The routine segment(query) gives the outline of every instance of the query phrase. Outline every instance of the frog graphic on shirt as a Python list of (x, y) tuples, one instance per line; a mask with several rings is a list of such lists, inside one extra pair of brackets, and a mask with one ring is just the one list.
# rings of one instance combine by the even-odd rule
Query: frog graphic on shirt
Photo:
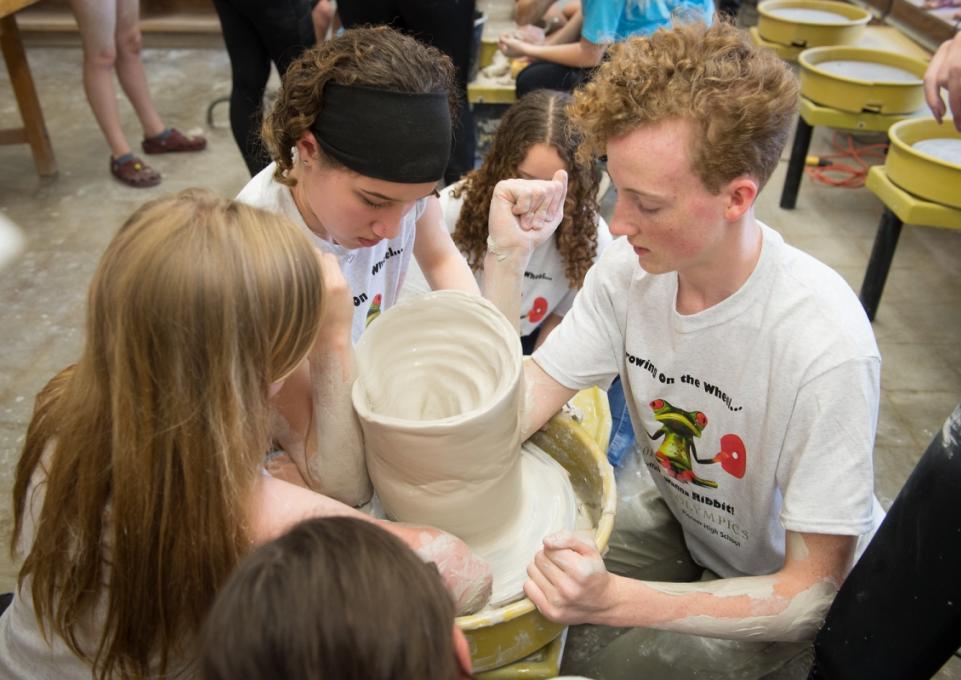
[(371, 304), (366, 314), (365, 327), (368, 327), (371, 323), (374, 320), (381, 314), (381, 308), (382, 294), (376, 294), (373, 299)]
[(669, 476), (682, 483), (692, 483), (701, 487), (718, 488), (718, 482), (697, 476), (693, 469), (692, 459), (699, 464), (720, 463), (725, 472), (742, 479), (746, 470), (746, 452), (742, 440), (735, 434), (725, 434), (721, 439), (721, 451), (710, 459), (699, 459), (694, 439), (700, 437), (708, 422), (707, 415), (700, 411), (688, 411), (675, 407), (664, 399), (656, 399), (649, 404), (660, 427), (655, 433), (647, 435), (653, 440), (664, 438), (655, 454), (656, 459)]

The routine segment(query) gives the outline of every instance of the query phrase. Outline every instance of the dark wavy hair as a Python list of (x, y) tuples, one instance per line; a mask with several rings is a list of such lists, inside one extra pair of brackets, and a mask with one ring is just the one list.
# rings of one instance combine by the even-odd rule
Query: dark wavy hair
[[(291, 187), (296, 181), (286, 176), (293, 163), (291, 150), (304, 133), (311, 129), (322, 107), (324, 89), (328, 83), (350, 86), (354, 85), (415, 94), (447, 93), (452, 120), (456, 119), (457, 100), (454, 90), (454, 68), (450, 58), (438, 50), (386, 26), (353, 28), (305, 52), (288, 67), (282, 79), (282, 85), (272, 109), (264, 118), (261, 133), (265, 146), (276, 165), (274, 179)], [(340, 164), (327, 155), (322, 155), (326, 163), (335, 167)]]
[(481, 269), (487, 248), (488, 226), (488, 212), (494, 189), (498, 181), (517, 176), (518, 168), (531, 148), (541, 142), (555, 149), (567, 167), (569, 176), (568, 193), (565, 202), (563, 219), (553, 237), (565, 264), (566, 277), (573, 288), (579, 288), (597, 253), (598, 184), (600, 180), (600, 170), (594, 162), (578, 163), (574, 157), (580, 140), (570, 125), (566, 109), (573, 99), (566, 93), (538, 89), (524, 96), (506, 112), (498, 128), (489, 152), (480, 168), (470, 173), (452, 195), (465, 197), (453, 238), (474, 271)]
[(203, 680), (324, 680), (388, 680), (407, 678), (422, 680), (446, 680), (469, 675), (460, 665), (453, 648), (454, 605), (437, 569), (423, 561), (396, 537), (370, 522), (346, 516), (308, 519), (279, 538), (256, 549), (243, 560), (219, 594), (204, 628), (201, 670)]

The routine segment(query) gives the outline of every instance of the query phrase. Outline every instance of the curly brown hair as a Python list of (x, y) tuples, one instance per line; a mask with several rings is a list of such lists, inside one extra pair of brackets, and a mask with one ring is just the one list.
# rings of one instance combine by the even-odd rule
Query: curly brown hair
[(638, 127), (672, 119), (691, 120), (696, 130), (690, 152), (692, 167), (708, 190), (716, 194), (724, 184), (742, 175), (752, 175), (763, 187), (777, 165), (797, 108), (798, 88), (796, 78), (772, 50), (754, 47), (743, 32), (721, 20), (709, 27), (696, 23), (660, 30), (650, 36), (630, 39), (610, 47), (608, 61), (601, 66), (589, 83), (577, 92), (570, 116), (585, 138), (579, 152), (583, 159), (604, 154), (609, 139), (627, 134)]
[[(416, 94), (447, 93), (452, 119), (456, 117), (457, 100), (454, 90), (454, 68), (451, 59), (438, 50), (386, 26), (353, 28), (305, 52), (289, 66), (283, 77), (281, 87), (272, 109), (264, 118), (261, 133), (265, 146), (276, 165), (274, 179), (291, 187), (297, 181), (287, 176), (293, 165), (292, 150), (303, 134), (311, 129), (323, 105), (323, 91), (328, 83), (363, 86)], [(324, 155), (324, 162), (335, 167), (341, 165), (328, 155)]]
[(541, 142), (554, 148), (567, 167), (569, 176), (568, 192), (565, 200), (563, 220), (555, 232), (554, 239), (565, 264), (566, 277), (573, 288), (579, 288), (597, 253), (598, 186), (601, 172), (593, 159), (578, 163), (575, 157), (580, 138), (572, 130), (566, 110), (572, 99), (569, 94), (555, 91), (537, 90), (526, 95), (511, 107), (502, 118), (489, 151), (481, 167), (469, 174), (461, 185), (452, 191), (453, 197), (465, 197), (453, 238), (474, 271), (481, 269), (487, 248), (489, 207), (497, 181), (517, 176), (518, 169), (533, 146)]

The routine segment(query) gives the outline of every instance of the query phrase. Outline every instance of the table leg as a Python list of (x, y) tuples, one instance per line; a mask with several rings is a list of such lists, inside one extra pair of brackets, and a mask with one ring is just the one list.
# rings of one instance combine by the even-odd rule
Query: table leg
[(859, 296), (861, 302), (869, 319), (873, 322), (901, 231), (903, 223), (890, 209), (886, 207), (880, 221), (876, 237)]
[(796, 204), (797, 196), (811, 140), (813, 129), (803, 118), (799, 116), (790, 158), (780, 201), (780, 207), (784, 209), (793, 209)]
[(51, 176), (58, 172), (50, 140), (45, 125), (42, 112), (21, 40), (19, 31), (14, 15), (9, 15), (0, 19), (0, 48), (3, 53), (24, 126), (23, 131), (27, 142), (31, 148), (38, 174), (42, 176)]

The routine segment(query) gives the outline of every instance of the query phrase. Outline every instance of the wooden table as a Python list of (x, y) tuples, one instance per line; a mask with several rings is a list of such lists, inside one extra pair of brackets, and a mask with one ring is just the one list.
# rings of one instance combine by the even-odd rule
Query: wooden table
[(26, 143), (30, 146), (38, 174), (42, 176), (51, 176), (57, 174), (57, 166), (32, 77), (14, 13), (38, 0), (0, 0), (0, 44), (23, 123), (23, 127), (0, 129), (0, 144)]

